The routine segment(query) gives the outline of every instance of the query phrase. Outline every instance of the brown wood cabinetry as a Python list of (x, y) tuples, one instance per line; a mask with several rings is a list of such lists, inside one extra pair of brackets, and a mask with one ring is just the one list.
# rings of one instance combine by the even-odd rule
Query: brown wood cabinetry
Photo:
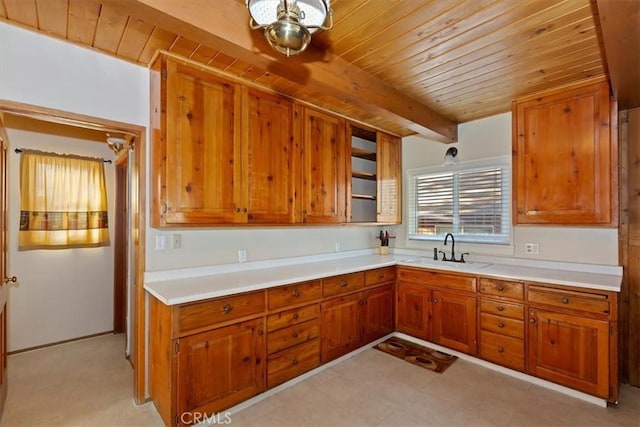
[(476, 324), (476, 297), (474, 293), (476, 288), (476, 278), (470, 276), (441, 273), (419, 269), (400, 267), (398, 270), (397, 329), (402, 332), (437, 343), (468, 354), (473, 354), (477, 353)]
[[(395, 275), (387, 268), (381, 268), (362, 273), (354, 273), (323, 279), (323, 288), (326, 295), (344, 295), (327, 300), (322, 303), (322, 346), (321, 355), (323, 363), (332, 360), (394, 331), (394, 302), (395, 292), (394, 283)], [(369, 279), (366, 285), (371, 287), (359, 292), (365, 284), (365, 278)]]
[(242, 155), (243, 185), (243, 192), (242, 210), (247, 209), (247, 221), (251, 223), (284, 224), (296, 222), (299, 209), (296, 205), (296, 180), (299, 175), (299, 166), (298, 145), (294, 135), (294, 115), (292, 102), (281, 97), (264, 93), (254, 89), (247, 89), (248, 107), (242, 109), (249, 116), (243, 122), (247, 130), (246, 141), (243, 145)]
[(401, 198), (402, 194), (401, 183), (402, 170), (401, 165), (401, 139), (378, 131), (377, 136), (377, 222), (399, 224), (402, 222), (401, 208)]
[(355, 223), (375, 222), (396, 224), (401, 222), (401, 142), (400, 138), (381, 132), (365, 129), (357, 125), (347, 125), (347, 145), (350, 149), (349, 176), (347, 194), (347, 214), (350, 222)]
[(199, 225), (215, 223), (229, 223), (243, 221), (236, 211), (240, 206), (237, 182), (241, 179), (240, 164), (240, 148), (241, 86), (181, 63), (161, 55), (153, 66), (153, 70), (160, 75), (160, 86), (152, 89), (151, 97), (152, 101), (153, 155), (151, 190), (153, 199), (152, 226)]
[[(152, 67), (151, 104), (152, 154), (152, 207), (151, 224), (156, 227), (191, 226), (210, 226), (228, 224), (277, 224), (308, 223), (327, 224), (348, 222), (347, 214), (351, 206), (347, 199), (347, 192), (351, 187), (350, 160), (345, 119), (296, 104), (289, 98), (262, 91), (167, 55), (160, 55)], [(379, 132), (372, 132), (378, 138), (379, 153), (372, 173), (358, 175), (370, 181), (373, 187), (371, 222), (399, 223), (401, 178), (400, 159), (401, 139)]]
[(480, 331), (479, 335), (480, 343), (480, 356), (485, 359), (504, 366), (521, 371), (525, 369), (524, 282), (480, 277), (480, 302), (479, 319)]
[(617, 191), (615, 187), (617, 168), (617, 141), (611, 134), (612, 105), (607, 81), (531, 95), (513, 101), (513, 115), (514, 220), (514, 224), (537, 224), (604, 225), (617, 223)]
[(299, 175), (299, 159), (294, 131), (293, 103), (282, 97), (261, 92), (182, 63), (170, 57), (160, 56), (152, 68), (161, 76), (160, 88), (152, 88), (152, 115), (157, 116), (153, 123), (153, 201), (152, 226), (198, 225), (211, 225), (231, 223), (254, 223), (277, 224), (296, 222), (296, 180)]
[(154, 298), (150, 298), (150, 336), (149, 340), (150, 358), (150, 394), (165, 424), (170, 425), (181, 425), (186, 421), (180, 416), (184, 413), (215, 413), (232, 406), (265, 390), (265, 337), (264, 319), (265, 299), (264, 290), (250, 293), (173, 306), (168, 306)]
[(615, 293), (595, 290), (584, 290), (540, 284), (529, 284), (527, 293), (529, 303), (528, 314), (528, 346), (527, 373), (613, 401), (617, 401), (618, 393), (617, 360), (617, 299)]
[(309, 108), (304, 108), (302, 128), (303, 132), (303, 182), (302, 195), (303, 223), (342, 223), (346, 221), (347, 149), (346, 145), (345, 120), (319, 112)]
[(190, 413), (215, 413), (247, 399), (264, 390), (264, 333), (263, 320), (259, 318), (184, 337), (178, 340), (177, 374), (177, 414)]

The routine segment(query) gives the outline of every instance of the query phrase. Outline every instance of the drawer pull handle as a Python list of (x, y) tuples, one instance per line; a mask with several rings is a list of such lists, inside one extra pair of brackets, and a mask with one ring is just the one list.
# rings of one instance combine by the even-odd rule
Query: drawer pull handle
[(499, 328), (504, 328), (505, 326), (506, 325), (502, 322), (499, 322), (498, 325)]
[(222, 308), (222, 312), (225, 314), (229, 314), (233, 309), (233, 307), (229, 304), (225, 304)]
[(297, 358), (294, 358), (292, 361), (292, 365), (294, 365), (294, 366), (299, 364), (299, 362)]
[(530, 318), (529, 322), (534, 325), (536, 324), (536, 319), (534, 318)]
[(294, 313), (296, 314), (292, 314), (294, 315), (292, 316), (294, 320), (298, 320), (299, 318), (299, 317), (298, 313)]
[(297, 298), (301, 296), (299, 289), (298, 291), (297, 289), (292, 292), (292, 296)]
[(438, 299), (437, 298), (433, 298), (433, 302), (436, 303), (438, 303)]
[(498, 285), (497, 288), (498, 291), (504, 291), (505, 289), (503, 285)]
[(504, 353), (504, 348), (499, 346), (497, 349), (498, 352), (500, 353)]
[(570, 302), (569, 298), (565, 297), (563, 297), (562, 296), (561, 301), (564, 304), (568, 304)]
[(497, 310), (501, 312), (505, 310), (506, 309), (502, 306), (498, 306), (497, 309)]
[(264, 332), (263, 330), (258, 330), (258, 332), (257, 332), (259, 336), (261, 336), (265, 333)]
[(384, 275), (382, 274), (381, 273), (378, 277), (378, 279), (382, 280), (383, 278), (384, 280)]
[(347, 287), (348, 285), (349, 284), (345, 281), (341, 282), (340, 286), (343, 288)]
[(293, 339), (294, 338), (298, 338), (299, 334), (296, 332), (292, 334)]

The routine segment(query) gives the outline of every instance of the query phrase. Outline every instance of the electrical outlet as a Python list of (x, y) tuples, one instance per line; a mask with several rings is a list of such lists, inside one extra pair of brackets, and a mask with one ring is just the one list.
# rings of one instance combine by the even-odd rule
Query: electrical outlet
[(159, 235), (155, 236), (155, 249), (161, 251), (166, 249), (167, 244), (167, 240), (165, 235)]
[(241, 263), (246, 262), (247, 260), (247, 251), (244, 249), (240, 249), (242, 250), (238, 250), (238, 262)]
[(172, 249), (177, 249), (181, 248), (181, 234), (172, 234), (171, 237), (170, 245)]
[(335, 252), (340, 252), (341, 250), (341, 244), (340, 242), (336, 242), (335, 245)]
[(539, 254), (539, 244), (537, 243), (525, 243), (525, 252), (526, 254), (537, 255)]

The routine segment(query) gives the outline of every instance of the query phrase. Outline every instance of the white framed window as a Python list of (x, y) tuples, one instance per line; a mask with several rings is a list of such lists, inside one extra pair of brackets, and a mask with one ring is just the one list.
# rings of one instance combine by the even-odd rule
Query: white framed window
[(408, 239), (413, 240), (442, 240), (447, 233), (453, 233), (457, 241), (478, 243), (509, 244), (511, 240), (511, 169), (509, 156), (462, 163), (454, 166), (442, 166), (408, 170)]

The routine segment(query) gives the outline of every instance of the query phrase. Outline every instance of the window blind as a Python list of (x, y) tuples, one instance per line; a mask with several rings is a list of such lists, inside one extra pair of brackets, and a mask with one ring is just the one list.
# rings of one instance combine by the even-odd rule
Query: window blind
[(409, 238), (421, 240), (440, 240), (448, 233), (452, 233), (461, 241), (484, 243), (509, 243), (511, 231), (510, 214), (510, 166), (505, 164), (464, 169), (463, 167), (449, 172), (426, 173), (418, 171), (411, 171), (409, 177)]

